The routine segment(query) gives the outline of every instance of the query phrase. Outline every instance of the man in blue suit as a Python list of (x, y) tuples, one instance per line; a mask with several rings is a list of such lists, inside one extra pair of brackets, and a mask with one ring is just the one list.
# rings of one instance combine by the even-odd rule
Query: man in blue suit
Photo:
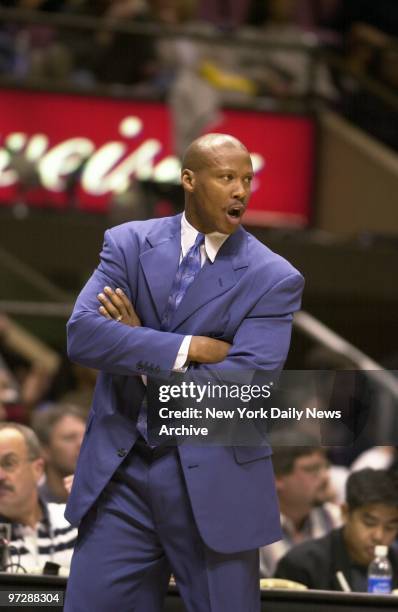
[(227, 134), (209, 134), (191, 143), (182, 162), (182, 183), (185, 193), (185, 213), (174, 217), (127, 223), (106, 232), (100, 264), (79, 295), (68, 326), (68, 351), (72, 360), (100, 371), (66, 515), (72, 524), (80, 524), (64, 608), (68, 612), (108, 612), (112, 609), (141, 612), (160, 612), (171, 572), (173, 572), (187, 612), (259, 612), (258, 548), (280, 538), (279, 516), (269, 446), (203, 446), (188, 444), (153, 447), (145, 441), (146, 405), (146, 377), (154, 373), (193, 368), (197, 371), (237, 371), (280, 370), (286, 358), (290, 341), (293, 312), (299, 308), (304, 279), (289, 263), (256, 240), (240, 226), (249, 199), (253, 172), (249, 153), (242, 143)]

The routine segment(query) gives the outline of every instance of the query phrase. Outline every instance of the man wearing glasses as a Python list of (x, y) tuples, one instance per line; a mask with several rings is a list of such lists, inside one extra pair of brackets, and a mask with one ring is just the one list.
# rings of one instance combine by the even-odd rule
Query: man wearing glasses
[(63, 515), (65, 508), (65, 504), (45, 504), (39, 499), (38, 484), (43, 475), (44, 465), (39, 442), (33, 431), (28, 427), (11, 422), (0, 424), (0, 523), (10, 524), (10, 542), (3, 542), (8, 554), (3, 556), (3, 571), (24, 572), (41, 572), (46, 562), (50, 561), (66, 568), (69, 567), (77, 530), (70, 526)]
[(260, 572), (263, 577), (269, 577), (273, 575), (279, 559), (297, 544), (306, 540), (324, 536), (333, 528), (340, 526), (341, 522), (341, 514), (338, 506), (327, 501), (330, 493), (329, 466), (324, 450), (313, 437), (298, 431), (281, 431), (272, 435), (273, 453), (272, 461), (275, 473), (277, 491), (281, 515), (281, 522), (283, 537), (280, 541), (260, 549)]

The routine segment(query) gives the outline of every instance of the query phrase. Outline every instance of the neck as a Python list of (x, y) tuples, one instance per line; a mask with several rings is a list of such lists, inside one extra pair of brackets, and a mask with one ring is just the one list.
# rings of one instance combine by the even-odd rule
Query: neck
[(279, 501), (280, 509), (281, 513), (289, 519), (293, 524), (296, 530), (299, 531), (309, 514), (311, 510), (311, 506), (305, 505), (287, 503), (280, 499)]
[(46, 482), (47, 486), (51, 491), (54, 496), (66, 503), (68, 495), (64, 485), (63, 476), (56, 471), (49, 465), (46, 472)]
[(42, 508), (36, 495), (33, 501), (25, 507), (21, 509), (18, 515), (14, 519), (13, 517), (13, 521), (20, 523), (25, 526), (28, 526), (34, 529), (43, 516)]
[(191, 215), (188, 205), (185, 208), (185, 215), (186, 219), (191, 226), (201, 233), (206, 234), (205, 228), (201, 227), (200, 223)]
[(369, 564), (357, 556), (355, 548), (352, 547), (349, 539), (347, 536), (347, 527), (348, 526), (344, 525), (343, 530), (343, 538), (344, 542), (348, 555), (349, 558), (351, 562), (362, 567), (365, 567)]

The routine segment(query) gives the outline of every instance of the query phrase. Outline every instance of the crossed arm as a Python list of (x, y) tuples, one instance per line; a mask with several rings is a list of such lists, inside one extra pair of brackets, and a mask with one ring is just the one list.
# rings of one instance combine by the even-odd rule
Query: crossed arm
[[(99, 309), (100, 314), (108, 319), (112, 319), (130, 327), (141, 327), (141, 322), (131, 302), (124, 292), (119, 287), (114, 290), (107, 285), (97, 297), (101, 305)], [(229, 343), (224, 341), (210, 338), (203, 336), (192, 336), (188, 352), (188, 361), (211, 364), (223, 361), (226, 357), (231, 347)]]
[[(173, 369), (177, 355), (186, 334), (162, 331), (143, 326), (135, 310), (129, 288), (135, 286), (136, 279), (128, 276), (124, 252), (114, 239), (112, 231), (108, 230), (106, 234), (100, 264), (79, 295), (76, 305), (68, 324), (68, 353), (71, 360), (113, 374), (129, 376), (154, 373), (153, 365), (157, 371), (169, 371)], [(294, 269), (285, 266), (275, 278), (276, 282), (268, 286), (253, 305), (235, 331), (232, 345), (226, 342), (203, 336), (192, 336), (188, 353), (188, 361), (196, 368), (204, 371), (218, 369), (238, 371), (259, 370), (279, 370), (283, 365), (289, 348), (293, 313), (300, 307), (303, 279)], [(104, 317), (109, 319), (107, 326), (100, 322)], [(134, 252), (129, 254), (129, 259), (134, 258)]]

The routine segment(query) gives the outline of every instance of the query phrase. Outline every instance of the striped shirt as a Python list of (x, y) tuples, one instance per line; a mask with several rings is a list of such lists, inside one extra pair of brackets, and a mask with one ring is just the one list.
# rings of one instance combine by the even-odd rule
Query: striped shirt
[(43, 510), (43, 518), (37, 524), (35, 528), (17, 523), (11, 523), (11, 538), (9, 546), (8, 563), (7, 572), (14, 572), (41, 573), (46, 562), (50, 561), (61, 565), (60, 574), (68, 574), (73, 550), (77, 535), (77, 529), (71, 526), (64, 517), (65, 505), (53, 503), (45, 504), (41, 502)]
[(292, 547), (300, 541), (304, 541), (324, 536), (334, 528), (340, 527), (342, 521), (340, 507), (334, 504), (327, 502), (312, 509), (301, 528), (298, 532), (287, 516), (280, 515), (283, 536), (281, 540), (272, 544), (260, 548), (260, 575), (262, 578), (272, 577), (279, 561)]

